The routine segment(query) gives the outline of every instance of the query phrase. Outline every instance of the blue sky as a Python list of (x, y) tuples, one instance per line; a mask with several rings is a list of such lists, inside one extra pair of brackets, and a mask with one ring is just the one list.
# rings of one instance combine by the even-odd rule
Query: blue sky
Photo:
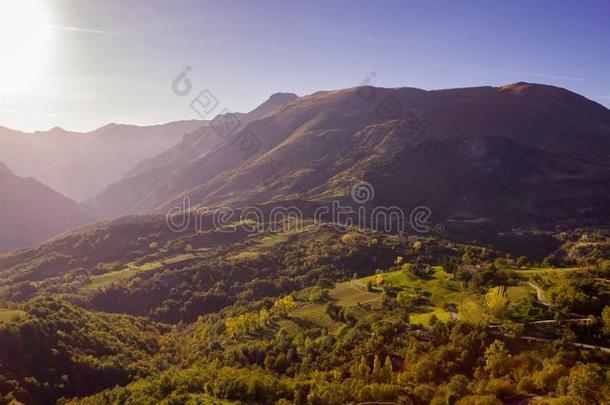
[(412, 86), (427, 89), (504, 84), (519, 81), (546, 83), (570, 89), (610, 107), (610, 1), (521, 1), (499, 2), (475, 1), (320, 1), (294, 2), (283, 1), (105, 0), (27, 0), (44, 6), (45, 14), (35, 22), (44, 25), (47, 45), (40, 61), (28, 55), (29, 65), (44, 66), (31, 76), (30, 85), (3, 93), (0, 86), (0, 125), (30, 131), (58, 126), (74, 130), (90, 130), (110, 122), (145, 124), (198, 118), (189, 105), (190, 97), (179, 97), (172, 93), (170, 84), (176, 75), (189, 65), (194, 97), (199, 90), (209, 89), (219, 102), (219, 107), (235, 111), (249, 111), (274, 92), (286, 91), (304, 95), (317, 91), (358, 85), (375, 73), (371, 84), (388, 87)]

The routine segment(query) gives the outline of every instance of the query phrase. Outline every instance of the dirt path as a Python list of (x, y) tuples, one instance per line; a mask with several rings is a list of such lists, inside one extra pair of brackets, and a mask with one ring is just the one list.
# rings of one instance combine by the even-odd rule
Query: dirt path
[(570, 319), (552, 320), (548, 320), (532, 321), (526, 323), (529, 325), (547, 324), (560, 323), (587, 323), (591, 322), (591, 319), (587, 318), (572, 318)]
[(525, 283), (535, 289), (537, 297), (537, 300), (543, 305), (548, 307), (552, 306), (544, 299), (544, 291), (538, 286), (528, 281)]
[[(594, 350), (599, 350), (606, 353), (610, 353), (610, 348), (606, 347), (582, 343), (574, 342), (569, 342), (572, 346), (583, 348)], [(527, 341), (546, 342), (553, 342), (557, 339), (528, 336), (521, 336), (518, 338)], [(493, 334), (498, 336), (513, 337), (506, 334), (498, 332), (489, 332)]]

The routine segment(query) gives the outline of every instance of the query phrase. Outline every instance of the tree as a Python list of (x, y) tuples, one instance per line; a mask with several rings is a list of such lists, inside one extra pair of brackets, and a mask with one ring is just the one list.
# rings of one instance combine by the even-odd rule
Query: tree
[(414, 266), (413, 264), (407, 263), (403, 263), (401, 267), (401, 271), (408, 274), (409, 272), (410, 274), (411, 270)]
[(510, 355), (505, 348), (505, 343), (499, 340), (495, 340), (485, 351), (484, 355), (485, 359), (485, 369), (489, 372), (492, 377), (499, 377), (505, 374), (508, 366), (508, 362), (510, 359)]
[(462, 257), (462, 264), (465, 265), (470, 265), (472, 264), (472, 260), (468, 254), (469, 253), (465, 253)]
[(603, 381), (600, 375), (598, 367), (596, 367), (590, 364), (585, 365), (581, 363), (577, 363), (575, 367), (571, 369), (568, 379), (567, 391), (568, 395), (584, 400), (584, 403), (600, 403), (599, 398), (600, 400), (599, 392), (602, 387)]
[(361, 356), (360, 361), (358, 368), (358, 373), (357, 377), (361, 379), (366, 381), (368, 379), (370, 372), (370, 368), (366, 359), (364, 356)]
[(274, 303), (273, 308), (281, 317), (287, 317), (288, 313), (296, 308), (296, 304), (293, 296), (289, 295), (282, 298), (277, 299)]
[(336, 304), (332, 302), (329, 302), (325, 307), (325, 312), (330, 318), (334, 320), (338, 320), (340, 317), (341, 307)]
[(610, 335), (610, 305), (606, 305), (602, 312), (601, 319), (604, 333)]
[(448, 401), (454, 401), (465, 396), (469, 394), (468, 384), (469, 382), (467, 377), (461, 374), (459, 374), (452, 377), (446, 388), (447, 394), (448, 403), (453, 403)]
[(558, 267), (559, 265), (559, 261), (558, 259), (555, 255), (551, 254), (544, 258), (543, 263), (543, 267), (548, 267), (546, 268), (554, 267)]
[(525, 256), (521, 256), (517, 259), (516, 263), (517, 267), (522, 268), (526, 267), (529, 265), (529, 261), (527, 257)]
[(392, 362), (389, 356), (386, 356), (383, 367), (383, 373), (382, 371), (383, 378), (383, 382), (389, 383), (392, 381), (393, 377), (393, 367)]
[(258, 323), (259, 328), (265, 328), (269, 323), (271, 315), (270, 314), (268, 310), (264, 309), (259, 312)]
[(318, 303), (327, 301), (329, 298), (329, 290), (327, 289), (323, 289), (318, 286), (316, 286), (309, 290), (307, 298), (309, 302), (314, 303)]
[(500, 257), (497, 258), (493, 260), (495, 261), (493, 262), (495, 269), (501, 269), (507, 266), (508, 263), (506, 258)]
[(404, 308), (409, 309), (413, 304), (413, 298), (409, 292), (405, 291), (400, 291), (402, 292), (399, 292), (396, 298), (397, 302), (403, 306)]
[(381, 364), (381, 362), (378, 355), (375, 355), (374, 358), (372, 375), (373, 381), (378, 382), (382, 382), (383, 380), (383, 370)]

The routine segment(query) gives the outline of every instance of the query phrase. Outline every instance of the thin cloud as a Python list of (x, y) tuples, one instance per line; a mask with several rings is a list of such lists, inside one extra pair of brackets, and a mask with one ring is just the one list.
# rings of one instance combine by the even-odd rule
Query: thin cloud
[(177, 41), (198, 42), (212, 42), (208, 40), (179, 37), (167, 36), (152, 34), (139, 34), (116, 31), (109, 31), (86, 28), (54, 25), (47, 25), (48, 28), (64, 31), (82, 33), (111, 36), (116, 37), (129, 37), (147, 39), (156, 39)]
[(461, 70), (467, 70), (488, 72), (525, 76), (537, 77), (542, 78), (563, 80), (578, 81), (585, 81), (585, 79), (576, 77), (568, 76), (554, 75), (537, 73), (527, 72), (513, 71), (507, 70), (486, 68), (474, 67), (462, 67)]
[(48, 28), (65, 31), (85, 33), (99, 34), (104, 35), (117, 36), (121, 36), (124, 34), (117, 32), (99, 30), (84, 28), (73, 27), (53, 25), (47, 25)]

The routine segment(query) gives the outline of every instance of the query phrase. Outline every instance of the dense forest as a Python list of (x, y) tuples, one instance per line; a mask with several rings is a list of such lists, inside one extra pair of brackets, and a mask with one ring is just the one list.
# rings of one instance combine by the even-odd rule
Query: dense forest
[[(525, 399), (540, 404), (589, 404), (610, 401), (610, 351), (607, 344), (610, 334), (609, 237), (605, 231), (583, 229), (554, 235), (558, 248), (544, 257), (514, 256), (491, 246), (433, 237), (411, 238), (362, 230), (340, 231), (331, 227), (250, 234), (188, 233), (179, 236), (165, 235), (153, 219), (94, 226), (85, 232), (64, 235), (41, 246), (2, 257), (3, 273), (11, 282), (4, 285), (0, 353), (2, 403), (129, 404), (285, 403), (308, 404), (383, 403), (412, 404), (498, 404)], [(52, 256), (59, 266), (46, 265)], [(100, 246), (114, 247), (112, 254)]]

